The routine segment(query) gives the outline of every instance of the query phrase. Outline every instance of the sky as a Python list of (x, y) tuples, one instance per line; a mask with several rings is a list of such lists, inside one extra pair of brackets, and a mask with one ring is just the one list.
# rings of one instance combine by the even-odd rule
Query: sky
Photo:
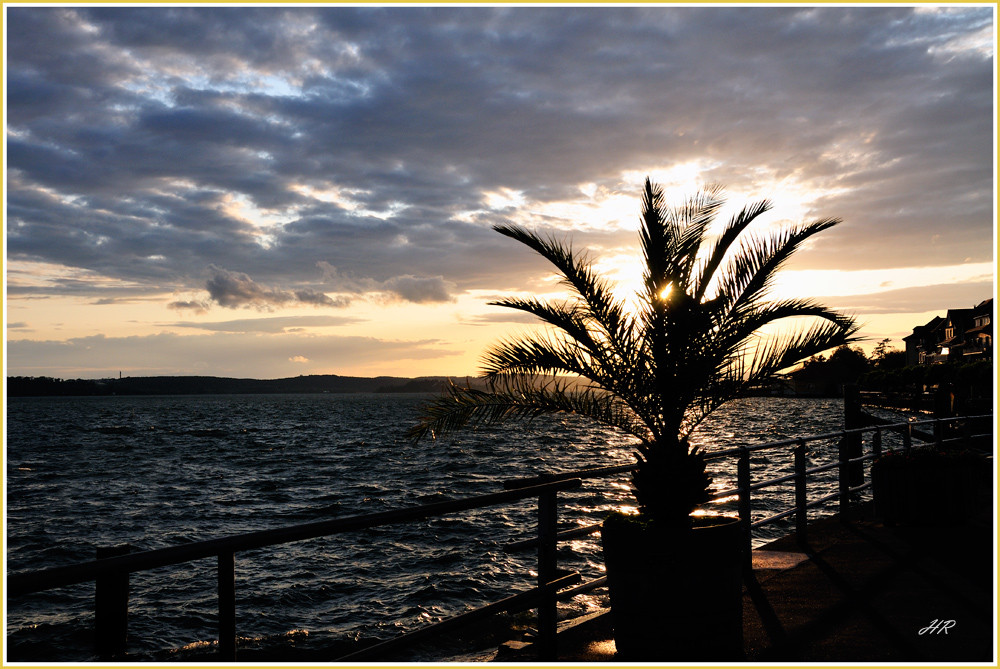
[(535, 327), (517, 313), (486, 304), (504, 295), (558, 296), (560, 289), (545, 261), (490, 228), (509, 221), (569, 240), (627, 292), (638, 280), (637, 232), (640, 186), (648, 175), (678, 201), (708, 184), (724, 184), (732, 210), (763, 197), (775, 203), (757, 232), (837, 216), (843, 223), (813, 238), (781, 275), (774, 296), (811, 297), (859, 318), (868, 350), (885, 337), (902, 348), (901, 336), (950, 308), (970, 307), (995, 295), (995, 6), (554, 6), (388, 7), (188, 6), (94, 7), (5, 5), (5, 374), (73, 378), (189, 374), (266, 378), (319, 374), (366, 376), (475, 375), (480, 354), (491, 342)]

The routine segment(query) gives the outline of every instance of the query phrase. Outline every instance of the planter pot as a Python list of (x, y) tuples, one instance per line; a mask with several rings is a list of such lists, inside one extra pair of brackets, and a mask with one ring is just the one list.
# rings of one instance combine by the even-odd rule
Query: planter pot
[(926, 456), (912, 459), (893, 455), (894, 460), (878, 462), (872, 467), (872, 483), (875, 512), (886, 524), (917, 525), (953, 525), (976, 513), (979, 470), (975, 462), (965, 458), (934, 457)]
[(611, 615), (618, 660), (671, 662), (682, 661), (722, 661), (743, 659), (741, 533), (738, 519), (722, 517), (696, 517), (693, 529), (663, 531), (654, 525), (616, 514), (605, 521), (601, 532), (611, 603)]

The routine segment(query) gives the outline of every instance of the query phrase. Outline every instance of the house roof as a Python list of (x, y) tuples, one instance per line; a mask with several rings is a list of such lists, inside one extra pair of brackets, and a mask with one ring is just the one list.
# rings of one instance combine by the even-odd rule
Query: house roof
[(924, 325), (916, 326), (911, 334), (903, 338), (904, 341), (915, 339), (928, 336), (931, 333), (945, 320), (939, 316), (936, 316)]
[(972, 315), (975, 310), (972, 308), (967, 308), (963, 309), (949, 309), (947, 312), (947, 321), (953, 324), (970, 319), (971, 319)]

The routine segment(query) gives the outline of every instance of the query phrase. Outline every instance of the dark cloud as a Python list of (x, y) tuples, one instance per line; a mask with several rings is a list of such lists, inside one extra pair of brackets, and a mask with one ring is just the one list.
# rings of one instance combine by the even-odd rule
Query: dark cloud
[(201, 314), (207, 312), (211, 306), (208, 302), (199, 300), (178, 300), (167, 303), (167, 307), (178, 311), (191, 311), (197, 314)]
[(406, 275), (390, 279), (384, 283), (385, 288), (403, 301), (415, 303), (424, 303), (447, 302), (455, 300), (451, 295), (452, 284), (440, 276), (434, 277), (417, 277)]
[[(578, 195), (583, 182), (620, 191), (623, 172), (696, 162), (706, 179), (741, 189), (765, 178), (824, 193), (805, 217), (840, 216), (846, 222), (804, 255), (813, 266), (848, 269), (989, 262), (993, 208), (993, 18), (989, 7), (237, 7), (12, 7), (7, 8), (7, 249), (9, 260), (55, 263), (158, 293), (203, 289), (205, 267), (223, 268), (209, 278), (210, 300), (227, 307), (344, 306), (349, 296), (373, 290), (413, 302), (448, 301), (463, 290), (528, 284), (539, 272), (529, 255), (488, 229), (502, 215), (520, 215)], [(507, 211), (490, 210), (485, 196), (503, 189), (520, 193), (524, 204)], [(318, 262), (337, 268), (342, 285), (322, 278)], [(87, 283), (56, 286), (52, 293), (87, 292)], [(538, 220), (569, 229), (576, 222), (539, 214)], [(172, 306), (198, 310), (204, 303), (187, 299)], [(105, 297), (92, 283), (90, 296)]]
[(211, 275), (205, 286), (211, 300), (224, 307), (233, 308), (250, 307), (265, 310), (278, 306), (299, 303), (331, 307), (344, 307), (350, 305), (350, 300), (346, 298), (333, 299), (321, 292), (307, 289), (291, 291), (266, 287), (258, 283), (245, 273), (229, 271), (215, 266), (210, 266)]

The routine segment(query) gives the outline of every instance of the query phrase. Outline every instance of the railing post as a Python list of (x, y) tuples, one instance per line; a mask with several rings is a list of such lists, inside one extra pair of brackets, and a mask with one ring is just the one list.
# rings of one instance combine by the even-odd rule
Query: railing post
[(850, 470), (849, 463), (851, 447), (850, 440), (846, 434), (840, 439), (838, 453), (838, 460), (839, 464), (838, 471), (839, 495), (839, 512), (841, 522), (847, 522), (849, 518), (850, 492), (851, 483), (850, 478)]
[(875, 463), (878, 460), (882, 453), (882, 427), (877, 427), (873, 435), (872, 442), (872, 455), (871, 464), (869, 466), (869, 479), (872, 483), (872, 504), (870, 508), (874, 509), (874, 477), (872, 474)]
[[(538, 585), (540, 588), (556, 578), (557, 567), (557, 540), (556, 536), (557, 514), (556, 491), (548, 491), (540, 494), (538, 500)], [(538, 627), (539, 661), (554, 661), (557, 657), (556, 639), (557, 625), (557, 601), (556, 592), (544, 596), (538, 606)]]
[(912, 437), (913, 427), (912, 423), (908, 423), (906, 428), (903, 434), (903, 448), (905, 453), (909, 453), (912, 447)]
[(236, 660), (235, 581), (235, 553), (227, 552), (218, 555), (218, 580), (219, 628), (218, 649), (220, 660), (232, 662)]
[[(844, 418), (844, 430), (853, 430), (865, 427), (869, 421), (869, 417), (863, 414), (859, 390), (856, 385), (845, 385), (844, 390), (845, 413)], [(857, 433), (844, 436), (847, 441), (848, 459), (860, 457), (863, 453), (863, 434)], [(848, 475), (849, 487), (861, 486), (864, 482), (864, 462), (859, 462), (850, 464)]]
[(737, 469), (739, 494), (738, 509), (743, 535), (743, 550), (744, 569), (749, 573), (752, 569), (751, 498), (750, 453), (746, 446), (740, 446)]
[(807, 501), (806, 458), (806, 443), (804, 439), (799, 439), (796, 444), (794, 452), (795, 490), (796, 509), (795, 522), (796, 539), (803, 544), (807, 539), (807, 518), (808, 514)]
[[(128, 614), (129, 582), (129, 571), (101, 576), (95, 580), (95, 644), (98, 657), (102, 660), (118, 658), (126, 653)], [(127, 544), (97, 548), (96, 558), (101, 559), (126, 555), (131, 551), (131, 546)]]

